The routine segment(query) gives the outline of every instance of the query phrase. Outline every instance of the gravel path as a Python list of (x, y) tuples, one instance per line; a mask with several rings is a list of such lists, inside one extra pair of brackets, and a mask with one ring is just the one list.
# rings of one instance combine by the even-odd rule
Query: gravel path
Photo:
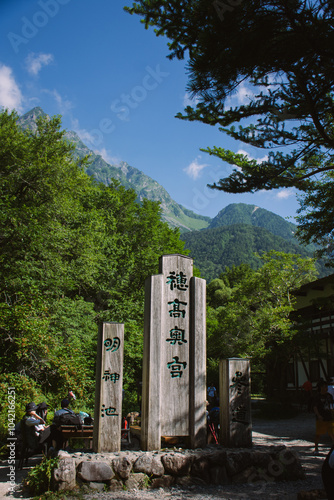
[[(278, 500), (282, 499), (289, 500), (296, 500), (298, 492), (324, 488), (321, 479), (321, 466), (331, 444), (328, 436), (324, 436), (320, 446), (320, 456), (313, 456), (314, 422), (314, 415), (302, 412), (297, 418), (273, 421), (264, 421), (253, 418), (253, 445), (263, 448), (270, 446), (283, 444), (295, 450), (299, 453), (302, 465), (305, 471), (306, 476), (304, 480), (284, 482), (272, 482), (251, 483), (232, 485), (200, 487), (196, 485), (189, 488), (174, 487), (168, 490), (153, 490), (127, 491), (108, 493), (98, 492), (83, 495), (83, 500), (128, 500), (133, 499), (150, 500), (154, 499), (165, 500), (213, 500), (217, 499), (226, 500)], [(14, 498), (31, 498), (27, 493), (23, 491), (20, 483), (30, 468), (38, 462), (38, 457), (29, 460), (29, 467), (25, 467), (22, 471), (16, 471), (16, 490), (9, 495)], [(7, 463), (3, 461), (0, 465), (0, 500), (8, 499), (8, 490), (7, 475), (9, 471)], [(72, 498), (68, 496), (63, 498)]]

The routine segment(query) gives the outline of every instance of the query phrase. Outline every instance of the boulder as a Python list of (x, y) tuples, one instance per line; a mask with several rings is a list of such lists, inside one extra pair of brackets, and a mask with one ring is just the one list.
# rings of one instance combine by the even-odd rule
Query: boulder
[(73, 490), (76, 486), (76, 474), (75, 461), (71, 458), (61, 458), (59, 461), (58, 467), (53, 470), (53, 477), (52, 479), (53, 487), (56, 491), (69, 490)]
[(109, 484), (108, 491), (113, 492), (123, 490), (124, 488), (123, 482), (121, 480), (113, 479), (112, 479)]
[(169, 453), (162, 456), (161, 460), (166, 474), (170, 474), (176, 476), (181, 476), (189, 474), (192, 462), (192, 457), (188, 455), (189, 456), (179, 453)]
[(80, 463), (77, 470), (78, 472), (78, 477), (82, 480), (86, 482), (101, 482), (110, 481), (114, 476), (113, 470), (106, 462), (94, 461), (85, 461)]
[(133, 472), (137, 473), (141, 472), (146, 474), (151, 477), (158, 477), (164, 475), (164, 467), (162, 464), (161, 459), (156, 456), (150, 454), (144, 453), (134, 462), (133, 468)]
[(125, 486), (127, 490), (138, 490), (142, 489), (147, 488), (149, 481), (149, 479), (147, 475), (143, 473), (131, 473), (129, 477), (125, 482)]
[(225, 466), (219, 465), (210, 468), (210, 482), (213, 484), (217, 485), (221, 485), (228, 484), (229, 482)]
[(191, 475), (201, 479), (209, 484), (210, 480), (210, 464), (207, 456), (203, 456), (195, 459), (192, 465), (191, 470)]
[(173, 476), (169, 475), (163, 475), (163, 476), (155, 478), (152, 480), (151, 485), (152, 488), (169, 488), (174, 484), (175, 480), (175, 479)]
[(132, 462), (128, 456), (124, 456), (119, 458), (115, 459), (112, 460), (112, 466), (114, 471), (118, 477), (126, 481), (129, 477), (132, 469)]

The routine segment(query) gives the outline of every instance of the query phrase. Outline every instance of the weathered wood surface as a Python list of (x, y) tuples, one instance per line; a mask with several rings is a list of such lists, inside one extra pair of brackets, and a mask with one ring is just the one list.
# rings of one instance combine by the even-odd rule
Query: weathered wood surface
[[(189, 393), (190, 371), (190, 316), (191, 312), (190, 299), (190, 279), (193, 274), (193, 260), (184, 256), (174, 255), (164, 255), (160, 261), (160, 270), (163, 275), (164, 283), (164, 292), (162, 308), (162, 328), (161, 375), (161, 433), (170, 436), (189, 436)], [(180, 284), (178, 290), (177, 283), (173, 282), (171, 276), (180, 276), (184, 275), (187, 281)]]
[(160, 449), (161, 435), (160, 404), (161, 390), (160, 392), (161, 377), (160, 373), (161, 361), (162, 302), (163, 298), (163, 275), (157, 275), (146, 278), (145, 287), (145, 303), (144, 336), (143, 363), (142, 388), (141, 426), (142, 430), (141, 441), (144, 450)]
[(250, 361), (245, 359), (232, 358), (221, 360), (219, 369), (220, 383), (220, 441), (223, 446), (230, 447), (252, 447), (251, 397)]
[(124, 329), (124, 325), (119, 323), (103, 323), (99, 330), (96, 376), (96, 389), (94, 423), (93, 444), (94, 452), (109, 452), (120, 451), (121, 447), (122, 394), (123, 378)]
[(161, 445), (161, 436), (190, 436), (193, 447), (205, 445), (206, 439), (205, 403), (206, 399), (206, 379), (205, 280), (193, 277), (193, 262), (191, 258), (177, 254), (175, 255), (165, 255), (160, 258), (160, 274), (146, 279), (143, 373), (142, 414), (142, 445), (145, 450), (159, 449)]
[(191, 281), (191, 308), (192, 314), (190, 342), (190, 411), (189, 419), (190, 425), (190, 446), (193, 448), (205, 447), (207, 442), (206, 409), (207, 388), (206, 379), (206, 280), (192, 276)]

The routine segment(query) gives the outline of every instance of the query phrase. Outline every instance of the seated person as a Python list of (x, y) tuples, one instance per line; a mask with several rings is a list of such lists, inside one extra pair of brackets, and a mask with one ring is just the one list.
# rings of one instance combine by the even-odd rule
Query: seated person
[(38, 407), (36, 411), (37, 415), (39, 415), (46, 423), (46, 418), (48, 409), (48, 405), (44, 402), (38, 404)]
[(54, 414), (54, 422), (56, 422), (58, 417), (63, 414), (67, 413), (72, 414), (76, 413), (68, 407), (70, 403), (71, 402), (67, 399), (65, 399), (61, 401), (61, 409), (56, 411)]
[(52, 444), (51, 427), (47, 426), (43, 418), (37, 414), (38, 406), (33, 402), (31, 402), (26, 405), (26, 414), (23, 418), (21, 428), (24, 427), (26, 432), (25, 433), (26, 440), (27, 444), (31, 449), (35, 450), (40, 448), (45, 442), (49, 447)]

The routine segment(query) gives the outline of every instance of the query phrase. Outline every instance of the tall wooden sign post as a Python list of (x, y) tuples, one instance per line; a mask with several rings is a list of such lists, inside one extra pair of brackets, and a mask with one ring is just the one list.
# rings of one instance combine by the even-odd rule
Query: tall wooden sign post
[(122, 394), (123, 378), (123, 355), (124, 333), (124, 325), (119, 323), (103, 323), (99, 330), (96, 373), (96, 386), (93, 441), (94, 452), (111, 452), (120, 451), (121, 447)]
[(219, 385), (220, 389), (220, 442), (223, 446), (230, 447), (252, 447), (251, 401), (250, 361), (246, 359), (232, 358), (220, 360), (219, 373), (220, 381)]
[(141, 425), (141, 443), (144, 450), (161, 449), (161, 436), (189, 436), (191, 448), (200, 447), (206, 444), (206, 281), (193, 276), (193, 259), (182, 255), (163, 255), (159, 261), (160, 274), (147, 278), (145, 285), (145, 315), (144, 338), (142, 406)]

